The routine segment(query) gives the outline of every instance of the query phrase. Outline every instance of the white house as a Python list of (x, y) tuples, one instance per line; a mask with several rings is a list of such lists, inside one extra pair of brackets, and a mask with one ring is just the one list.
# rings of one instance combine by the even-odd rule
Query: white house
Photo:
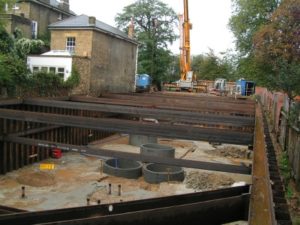
[(36, 72), (40, 71), (51, 72), (55, 73), (59, 75), (66, 81), (71, 74), (72, 70), (72, 56), (70, 52), (62, 50), (53, 50), (37, 56), (28, 56), (27, 59), (27, 65), (31, 72)]

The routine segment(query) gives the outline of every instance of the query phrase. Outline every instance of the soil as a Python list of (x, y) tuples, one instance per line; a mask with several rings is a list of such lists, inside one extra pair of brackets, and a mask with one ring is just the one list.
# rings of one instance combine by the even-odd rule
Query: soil
[(204, 151), (208, 154), (214, 155), (217, 156), (230, 158), (239, 159), (251, 159), (252, 157), (252, 151), (246, 149), (233, 146), (223, 146), (219, 147), (214, 150)]
[[(4, 202), (8, 206), (33, 211), (82, 206), (87, 204), (87, 197), (91, 205), (96, 205), (100, 199), (101, 204), (135, 200), (140, 199), (160, 197), (179, 194), (192, 193), (199, 191), (216, 189), (231, 185), (234, 182), (238, 182), (251, 183), (251, 176), (247, 175), (215, 172), (211, 172), (189, 168), (184, 168), (186, 174), (186, 178), (184, 182), (165, 182), (158, 184), (150, 184), (146, 182), (143, 177), (136, 180), (121, 178), (110, 176), (102, 172), (103, 158), (98, 158), (90, 157), (74, 153), (64, 153), (62, 158), (58, 159), (49, 159), (30, 165), (9, 173), (4, 176), (0, 176), (0, 202)], [(175, 147), (176, 151), (176, 158), (180, 158), (213, 162), (231, 163), (232, 159), (206, 154), (204, 151), (212, 150), (216, 149), (206, 142), (202, 142), (178, 140), (166, 139), (160, 139), (158, 143), (169, 145)], [(128, 145), (128, 136), (114, 136), (96, 143), (97, 146), (109, 149), (127, 152), (139, 153), (140, 149), (136, 146)], [(54, 170), (41, 170), (40, 164), (55, 164)], [(21, 186), (26, 186), (26, 198), (21, 198)], [(112, 194), (108, 195), (108, 190), (109, 184), (112, 184)], [(118, 185), (122, 184), (121, 197), (118, 193)], [(242, 160), (237, 159), (237, 165)]]
[(212, 190), (217, 189), (223, 187), (228, 187), (232, 185), (235, 181), (230, 177), (219, 174), (203, 172), (196, 171), (192, 171), (187, 174), (185, 183), (187, 188), (191, 188), (195, 190), (202, 190), (200, 191), (207, 190)]
[(22, 174), (17, 177), (17, 181), (21, 184), (30, 186), (35, 187), (43, 187), (53, 185), (56, 183), (55, 178), (52, 174), (49, 174), (45, 172), (40, 171), (38, 172), (33, 172), (25, 174)]

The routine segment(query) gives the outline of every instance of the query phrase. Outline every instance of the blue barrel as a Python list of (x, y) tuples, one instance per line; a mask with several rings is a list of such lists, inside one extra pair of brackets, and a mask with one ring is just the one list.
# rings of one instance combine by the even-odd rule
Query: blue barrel
[(150, 89), (150, 85), (151, 87), (152, 80), (151, 76), (150, 76), (147, 74), (137, 74), (135, 78), (136, 82), (136, 91), (138, 92), (142, 92), (149, 91)]

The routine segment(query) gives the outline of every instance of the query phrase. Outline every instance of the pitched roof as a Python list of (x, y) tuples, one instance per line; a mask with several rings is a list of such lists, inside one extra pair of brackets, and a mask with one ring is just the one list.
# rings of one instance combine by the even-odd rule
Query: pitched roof
[(98, 20), (97, 19), (95, 24), (90, 24), (89, 21), (89, 16), (83, 14), (78, 16), (72, 17), (70, 17), (62, 21), (57, 22), (49, 25), (49, 29), (93, 29), (99, 31), (103, 33), (106, 33), (117, 38), (126, 40), (133, 43), (138, 44), (138, 42), (133, 39), (129, 38), (128, 35), (116, 28), (109, 25)]
[(49, 2), (45, 1), (37, 0), (19, 0), (16, 2), (30, 2), (45, 6), (45, 7), (50, 8), (54, 10), (58, 11), (71, 16), (75, 16), (76, 15), (73, 11), (64, 9), (65, 8), (59, 7), (59, 2), (56, 0), (49, 0)]

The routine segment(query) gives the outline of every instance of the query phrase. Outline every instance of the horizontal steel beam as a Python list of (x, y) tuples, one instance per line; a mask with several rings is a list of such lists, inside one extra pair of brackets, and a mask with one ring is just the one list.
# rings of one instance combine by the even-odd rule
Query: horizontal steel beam
[(119, 225), (129, 224), (136, 225), (136, 224), (151, 225), (179, 224), (182, 225), (199, 225), (199, 221), (201, 221), (201, 225), (214, 225), (227, 223), (242, 220), (247, 221), (247, 207), (249, 195), (238, 196), (227, 198), (189, 204), (158, 208), (118, 214), (114, 214), (103, 216), (96, 216), (88, 218), (78, 219), (72, 219), (68, 221), (56, 221), (48, 223), (39, 223), (46, 225), (94, 225), (98, 224), (105, 225), (112, 225), (110, 224)]
[(238, 127), (246, 126), (253, 127), (255, 121), (254, 117), (237, 116), (210, 114), (201, 113), (197, 112), (179, 111), (163, 109), (147, 108), (143, 108), (139, 107), (118, 105), (104, 104), (97, 104), (81, 102), (81, 103), (76, 102), (64, 101), (58, 101), (43, 99), (38, 99), (33, 98), (29, 99), (25, 99), (23, 104), (31, 105), (62, 108), (83, 110), (102, 112), (107, 112), (114, 113), (131, 115), (141, 117), (145, 117), (154, 118), (160, 120), (165, 120), (173, 122), (182, 123), (189, 123), (202, 124), (223, 126)]
[(15, 105), (19, 105), (23, 103), (23, 100), (21, 99), (1, 99), (0, 102), (0, 107), (3, 106)]
[[(113, 204), (113, 208), (112, 212), (109, 212), (108, 208), (110, 204), (80, 207), (64, 209), (51, 210), (36, 212), (16, 213), (18, 214), (0, 216), (0, 224), (12, 224), (16, 225), (52, 223), (66, 223), (68, 224), (75, 221), (79, 224), (84, 221), (87, 221), (93, 218), (101, 219), (101, 217), (112, 216), (111, 222), (122, 214), (133, 213), (129, 216), (132, 216), (139, 211), (142, 212), (148, 212), (154, 210), (161, 210), (168, 209), (169, 212), (179, 208), (189, 214), (190, 206), (194, 206), (193, 209), (198, 211), (197, 215), (202, 217), (202, 221), (212, 222), (217, 215), (222, 222), (235, 220), (246, 219), (247, 203), (249, 200), (249, 186), (245, 186), (241, 187), (234, 187), (217, 190), (171, 196), (117, 203)], [(155, 217), (161, 217), (161, 222), (164, 221), (165, 215), (159, 212), (154, 214)], [(186, 223), (192, 224), (192, 218), (186, 216)], [(241, 204), (236, 204), (237, 199)], [(227, 210), (231, 210), (231, 212), (227, 214)], [(140, 222), (134, 224), (145, 224)], [(178, 213), (174, 212), (172, 213), (175, 215)], [(95, 224), (90, 222), (86, 224)], [(201, 207), (197, 205), (201, 203)], [(210, 215), (214, 213), (214, 217)], [(133, 220), (137, 220), (136, 216)], [(168, 224), (166, 220), (164, 224)]]
[(253, 145), (253, 139), (252, 141), (253, 134), (239, 131), (234, 131), (227, 129), (222, 129), (202, 128), (190, 126), (178, 125), (167, 125), (143, 123), (136, 121), (130, 121), (117, 119), (97, 118), (92, 118), (76, 116), (62, 115), (23, 111), (7, 109), (0, 109), (0, 118), (4, 118), (8, 119), (42, 123), (74, 127), (78, 127), (97, 130), (102, 130), (112, 132), (127, 133), (132, 134), (149, 135), (161, 137), (175, 138), (193, 140), (199, 140), (213, 142), (236, 144), (249, 145)]
[(94, 103), (111, 104), (118, 105), (133, 106), (151, 108), (168, 109), (186, 111), (206, 112), (215, 113), (219, 113), (237, 115), (244, 115), (255, 116), (254, 107), (249, 107), (244, 105), (240, 105), (236, 103), (226, 103), (208, 102), (210, 101), (204, 102), (187, 102), (178, 104), (172, 103), (151, 101), (147, 101), (146, 99), (141, 98), (138, 100), (119, 99), (107, 98), (82, 97), (82, 96), (71, 96), (70, 99), (71, 101), (86, 102)]
[(105, 149), (101, 149), (97, 147), (93, 146), (80, 146), (67, 144), (48, 141), (21, 137), (17, 137), (12, 135), (7, 136), (9, 137), (5, 137), (5, 141), (41, 147), (48, 148), (52, 148), (56, 147), (61, 149), (65, 151), (77, 152), (82, 154), (101, 157), (108, 157), (129, 159), (137, 161), (158, 163), (163, 164), (192, 168), (225, 172), (234, 173), (246, 174), (250, 174), (251, 168), (245, 166), (241, 166), (226, 164), (206, 162), (192, 160), (176, 159), (162, 157), (148, 156), (140, 154), (124, 152), (117, 151)]
[(190, 103), (197, 102), (209, 102), (222, 103), (220, 104), (227, 103), (233, 103), (241, 105), (247, 105), (247, 107), (254, 107), (255, 103), (255, 101), (251, 99), (238, 99), (226, 97), (219, 96), (203, 95), (193, 95), (192, 93), (188, 93), (185, 95), (181, 93), (175, 93), (157, 92), (155, 93), (119, 93), (121, 94), (110, 93), (102, 94), (101, 97), (110, 98), (121, 99), (125, 99), (132, 100), (137, 99), (137, 100), (141, 99), (164, 102), (168, 101), (174, 103), (179, 104), (183, 102), (192, 102)]
[(23, 210), (19, 209), (6, 206), (4, 206), (0, 205), (0, 215), (7, 214), (13, 214), (21, 212), (26, 212), (26, 210)]

